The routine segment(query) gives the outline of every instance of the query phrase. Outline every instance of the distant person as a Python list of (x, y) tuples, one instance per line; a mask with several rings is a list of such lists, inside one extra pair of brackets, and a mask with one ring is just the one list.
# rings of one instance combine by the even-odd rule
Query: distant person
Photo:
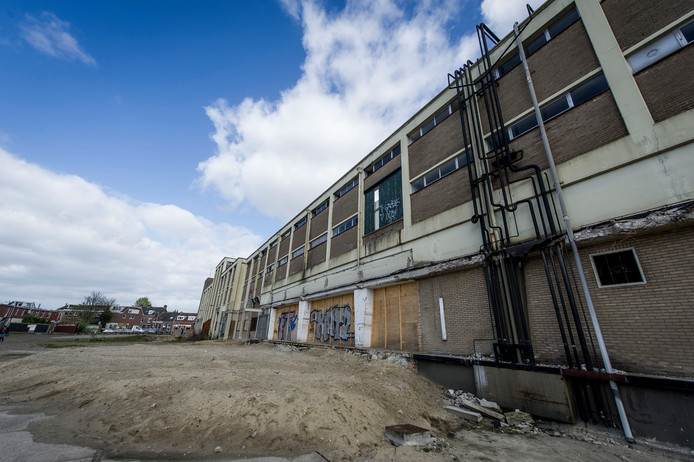
[(4, 327), (0, 328), (0, 343), (4, 343), (5, 336), (7, 335), (8, 331), (6, 326), (2, 326)]

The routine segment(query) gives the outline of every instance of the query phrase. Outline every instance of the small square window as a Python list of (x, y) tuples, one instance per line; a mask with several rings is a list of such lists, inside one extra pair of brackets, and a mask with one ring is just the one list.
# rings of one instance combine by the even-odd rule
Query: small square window
[(638, 284), (642, 284), (646, 283), (639, 261), (633, 248), (628, 249), (591, 255), (591, 260), (598, 283), (598, 287), (606, 287)]

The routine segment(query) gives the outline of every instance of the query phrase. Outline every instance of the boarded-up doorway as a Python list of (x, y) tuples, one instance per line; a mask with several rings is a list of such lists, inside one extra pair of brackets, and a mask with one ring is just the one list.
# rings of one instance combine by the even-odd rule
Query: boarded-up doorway
[(374, 294), (371, 347), (376, 348), (404, 351), (419, 351), (419, 302), (418, 291), (416, 282), (375, 289)]

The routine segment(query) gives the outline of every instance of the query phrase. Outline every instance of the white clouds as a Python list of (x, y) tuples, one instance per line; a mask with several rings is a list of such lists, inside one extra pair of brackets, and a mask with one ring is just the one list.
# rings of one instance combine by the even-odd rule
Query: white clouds
[(520, 1), (508, 0), (483, 0), (481, 4), (482, 13), (488, 26), (498, 35), (503, 38), (512, 29), (514, 21), (520, 21), (528, 16), (526, 4), (530, 4), (531, 7), (536, 8), (540, 6), (546, 0), (524, 0)]
[(77, 60), (89, 65), (96, 65), (95, 59), (82, 49), (75, 37), (69, 33), (70, 24), (62, 20), (50, 12), (43, 12), (37, 17), (27, 15), (20, 27), (22, 37), (27, 43), (40, 52), (53, 57), (68, 60)]
[[(301, 78), (275, 101), (247, 99), (234, 107), (221, 99), (205, 109), (215, 128), (212, 138), (217, 147), (215, 155), (199, 164), (201, 185), (215, 189), (234, 206), (245, 201), (266, 215), (283, 218), (292, 216), (337, 179), (445, 86), (447, 73), (477, 53), (477, 41), (471, 34), (451, 41), (447, 31), (460, 6), (459, 2), (428, 1), (408, 13), (392, 0), (348, 1), (343, 11), (332, 16), (311, 0), (281, 0), (282, 7), (292, 16), (301, 21), (306, 55)], [(519, 11), (524, 11), (525, 0), (484, 0), (482, 10), (485, 21), (503, 25)]]
[(444, 3), (406, 13), (394, 3), (385, 0), (374, 2), (349, 2), (345, 9), (335, 16), (330, 16), (315, 3), (284, 1), (283, 6), (292, 14), (300, 17), (304, 31), (303, 41), (306, 53), (302, 77), (293, 87), (283, 92), (277, 101), (248, 100), (231, 107), (222, 99), (205, 109), (215, 128), (213, 139), (217, 147), (217, 153), (199, 165), (202, 185), (214, 188), (233, 205), (246, 201), (267, 215), (284, 218), (294, 214), (365, 155), (392, 130), (445, 85), (446, 73), (474, 51), (474, 43), (466, 38), (450, 44), (447, 34), (448, 18), (454, 14), (454, 4)]
[(204, 279), (223, 256), (246, 256), (260, 244), (260, 238), (245, 228), (212, 222), (173, 205), (137, 203), (110, 195), (98, 186), (77, 176), (57, 174), (19, 159), (0, 148), (0, 171), (4, 172), (0, 188), (0, 300), (13, 298), (41, 302), (49, 306), (78, 301), (91, 290), (100, 290), (124, 303), (132, 303), (139, 296), (145, 295), (155, 302), (178, 308), (196, 309)]

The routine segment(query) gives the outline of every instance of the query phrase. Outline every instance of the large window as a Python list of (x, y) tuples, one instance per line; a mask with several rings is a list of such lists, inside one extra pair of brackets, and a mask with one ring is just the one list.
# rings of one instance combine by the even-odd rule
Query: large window
[(365, 233), (369, 233), (386, 226), (402, 218), (402, 194), (401, 171), (397, 170), (365, 193)]

